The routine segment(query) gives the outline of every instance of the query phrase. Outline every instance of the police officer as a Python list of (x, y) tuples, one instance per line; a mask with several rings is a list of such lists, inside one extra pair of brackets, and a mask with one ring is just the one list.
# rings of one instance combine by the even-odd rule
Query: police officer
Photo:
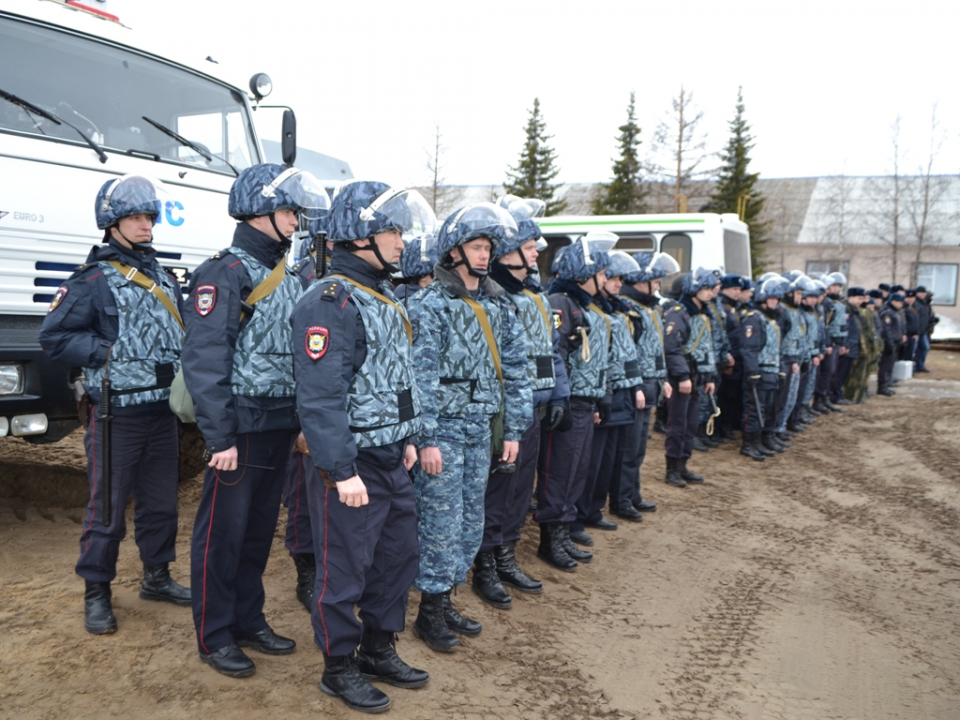
[[(135, 497), (135, 537), (145, 569), (139, 597), (189, 606), (191, 592), (170, 577), (169, 565), (176, 557), (179, 428), (169, 406), (170, 385), (180, 365), (182, 295), (176, 281), (159, 266), (153, 244), (153, 228), (166, 193), (158, 181), (141, 176), (129, 175), (107, 181), (97, 194), (95, 209), (97, 227), (104, 231), (103, 246), (92, 247), (86, 262), (56, 291), (38, 340), (51, 359), (83, 368), (83, 382), (88, 401), (81, 405), (82, 420), (87, 429), (84, 439), (91, 495), (82, 529), (77, 574), (85, 579), (85, 629), (92, 634), (116, 633), (117, 623), (111, 608), (111, 581), (115, 578), (119, 544), (125, 534), (125, 508), (131, 492)], [(104, 478), (104, 435), (110, 433), (110, 478)], [(112, 401), (102, 404), (101, 383), (109, 380)], [(105, 506), (112, 510), (108, 521)]]
[(775, 423), (774, 435), (764, 439), (764, 444), (770, 449), (782, 452), (791, 446), (787, 432), (788, 421), (797, 403), (802, 377), (801, 366), (804, 362), (805, 348), (805, 326), (801, 319), (799, 307), (804, 287), (809, 287), (805, 274), (798, 270), (793, 270), (783, 276), (791, 282), (780, 303), (782, 335), (781, 340), (781, 372), (785, 374), (778, 398), (778, 411)]
[(238, 221), (232, 245), (198, 267), (193, 276), (186, 311), (186, 335), (183, 352), (184, 380), (194, 402), (197, 420), (211, 458), (207, 467), (193, 535), (191, 576), (194, 585), (193, 608), (201, 661), (228, 677), (244, 677), (255, 673), (255, 665), (240, 648), (248, 647), (272, 656), (293, 653), (295, 641), (274, 634), (263, 614), (264, 592), (262, 579), (278, 517), (284, 479), (298, 425), (295, 406), (290, 328), (286, 321), (302, 291), (298, 278), (287, 270), (284, 261), (301, 213), (320, 212), (325, 192), (308, 172), (263, 163), (242, 170), (231, 188), (228, 211)]
[(400, 263), (402, 282), (395, 287), (395, 294), (397, 299), (402, 301), (409, 311), (409, 301), (418, 296), (422, 290), (433, 282), (433, 269), (437, 261), (435, 243), (428, 242), (426, 248), (421, 237), (414, 237), (406, 246), (402, 254)]
[(739, 340), (740, 336), (739, 328), (740, 312), (744, 278), (736, 274), (726, 274), (721, 277), (719, 301), (719, 310), (733, 363), (722, 368), (722, 382), (717, 391), (717, 402), (722, 411), (717, 421), (718, 437), (725, 439), (734, 439), (734, 430), (739, 429), (742, 412), (741, 400), (742, 390), (742, 370), (740, 360)]
[[(577, 503), (577, 515), (570, 528), (570, 537), (576, 543), (589, 546), (594, 544), (584, 527), (615, 531), (617, 524), (602, 517), (601, 510), (605, 503), (614, 477), (619, 479), (627, 430), (637, 426), (637, 412), (645, 408), (645, 398), (641, 389), (642, 381), (634, 336), (633, 309), (618, 297), (626, 274), (639, 272), (640, 268), (636, 260), (623, 251), (613, 250), (609, 254), (610, 263), (605, 271), (606, 279), (594, 301), (611, 320), (611, 336), (608, 372), (611, 394), (610, 409), (595, 427), (591, 447), (591, 458), (587, 481)], [(624, 518), (633, 521), (642, 521), (642, 515), (632, 507), (623, 514)]]
[(533, 278), (538, 254), (536, 247), (542, 233), (535, 218), (541, 217), (545, 209), (545, 202), (506, 195), (498, 199), (498, 205), (507, 209), (519, 226), (516, 237), (498, 244), (489, 276), (503, 288), (522, 329), (526, 349), (527, 375), (533, 390), (532, 421), (521, 437), (516, 465), (504, 467), (497, 456), (493, 458), (485, 495), (485, 514), (483, 538), (474, 568), (473, 589), (485, 602), (499, 608), (509, 608), (513, 601), (504, 586), (535, 595), (543, 590), (542, 582), (529, 576), (517, 565), (515, 547), (525, 520), (534, 485), (542, 425), (548, 432), (558, 429), (569, 409), (569, 387), (563, 362), (558, 351), (559, 335), (554, 328), (549, 302)]
[(839, 360), (837, 371), (834, 381), (834, 393), (840, 397), (836, 402), (841, 405), (848, 405), (853, 403), (844, 396), (844, 387), (848, 380), (854, 363), (859, 360), (863, 333), (859, 308), (860, 304), (866, 300), (866, 293), (864, 289), (859, 287), (849, 287), (847, 291), (847, 297), (845, 302), (847, 334), (844, 345), (847, 351)]
[(843, 410), (832, 401), (832, 385), (839, 357), (845, 353), (844, 341), (846, 336), (846, 311), (839, 294), (847, 280), (843, 273), (837, 272), (830, 274), (825, 274), (820, 278), (826, 286), (827, 296), (823, 303), (825, 312), (824, 321), (827, 329), (828, 343), (824, 360), (821, 364), (814, 405), (815, 409), (821, 412), (833, 411), (838, 412)]
[(413, 586), (422, 593), (419, 612), (412, 631), (433, 649), (449, 653), (459, 642), (452, 632), (475, 637), (482, 629), (480, 623), (460, 615), (450, 604), (451, 588), (464, 582), (481, 545), (484, 527), (484, 495), (492, 454), (491, 420), (502, 416), (502, 448), (495, 453), (500, 463), (516, 463), (520, 439), (533, 414), (524, 336), (501, 287), (488, 277), (489, 263), (499, 245), (513, 240), (519, 230), (511, 214), (493, 203), (479, 203), (455, 211), (444, 223), (437, 238), (436, 282), (425, 288), (410, 309), (414, 329), (414, 357), (423, 408), (423, 424), (418, 438), (419, 462), (413, 471), (419, 516), (420, 567)]
[(657, 296), (662, 278), (680, 271), (675, 259), (665, 253), (651, 254), (643, 260), (641, 270), (624, 275), (620, 298), (631, 307), (635, 342), (640, 374), (643, 380), (641, 388), (645, 399), (645, 408), (639, 411), (635, 426), (627, 431), (619, 476), (611, 486), (610, 506), (615, 515), (631, 519), (630, 509), (640, 512), (655, 512), (657, 505), (642, 498), (640, 472), (646, 453), (649, 436), (651, 409), (658, 406), (661, 397), (670, 398), (673, 388), (667, 381), (667, 373), (663, 345), (663, 321)]
[(719, 282), (712, 270), (700, 267), (676, 279), (674, 285), (680, 296), (679, 302), (670, 305), (664, 314), (665, 332), (664, 347), (669, 383), (675, 387), (668, 404), (667, 435), (665, 445), (667, 470), (665, 480), (667, 484), (678, 487), (705, 482), (704, 478), (687, 469), (686, 464), (692, 453), (694, 439), (697, 435), (701, 393), (714, 393), (716, 374), (716, 360), (710, 318), (704, 306), (713, 299), (713, 289)]
[(576, 502), (581, 496), (589, 474), (594, 426), (608, 410), (610, 401), (608, 382), (609, 347), (612, 331), (611, 320), (594, 301), (605, 281), (605, 271), (610, 262), (609, 254), (600, 247), (612, 247), (609, 234), (597, 235), (589, 233), (566, 248), (556, 264), (556, 276), (548, 291), (555, 324), (560, 336), (559, 351), (564, 361), (570, 385), (570, 426), (568, 430), (547, 432), (542, 436), (538, 466), (537, 507), (534, 518), (540, 526), (540, 542), (537, 552), (539, 558), (561, 570), (572, 572), (580, 562), (590, 562), (593, 553), (578, 548), (570, 538), (570, 525), (577, 516)]
[(896, 393), (891, 387), (892, 371), (905, 335), (905, 330), (901, 314), (904, 303), (904, 295), (898, 292), (891, 292), (879, 315), (882, 325), (884, 345), (878, 371), (878, 395), (891, 396)]
[(756, 461), (763, 461), (765, 457), (774, 455), (775, 451), (764, 445), (762, 441), (763, 436), (772, 437), (776, 413), (776, 397), (780, 384), (781, 361), (780, 342), (781, 332), (779, 322), (778, 304), (789, 286), (789, 281), (779, 276), (773, 276), (762, 282), (756, 291), (755, 308), (742, 311), (740, 327), (740, 350), (743, 362), (743, 437), (741, 453)]
[(388, 279), (399, 263), (405, 233), (435, 231), (434, 215), (418, 192), (390, 188), (383, 183), (355, 181), (342, 188), (333, 201), (327, 223), (335, 271), (320, 280), (301, 298), (291, 316), (297, 401), (305, 441), (314, 469), (306, 478), (317, 573), (311, 616), (315, 641), (322, 651), (325, 665), (320, 690), (343, 701), (350, 709), (376, 713), (388, 708), (391, 700), (368, 680), (379, 680), (404, 689), (421, 687), (429, 680), (426, 672), (408, 666), (395, 652), (395, 635), (403, 631), (409, 586), (417, 572), (416, 502), (409, 471), (417, 457), (411, 439), (420, 429), (420, 404), (414, 369), (411, 327), (403, 308), (394, 296)]
[(694, 440), (694, 450), (705, 451), (717, 447), (728, 439), (715, 431), (707, 433), (710, 417), (721, 410), (718, 398), (721, 388), (726, 377), (724, 371), (732, 371), (736, 364), (730, 351), (730, 344), (719, 300), (721, 272), (715, 268), (713, 272), (718, 282), (712, 289), (712, 296), (709, 303), (704, 305), (704, 310), (709, 316), (717, 365), (715, 375), (716, 380), (714, 393), (710, 394), (705, 393), (701, 396), (698, 432)]
[(920, 331), (920, 315), (917, 310), (916, 299), (916, 290), (912, 289), (906, 289), (902, 292), (905, 298), (904, 312), (905, 324), (905, 333), (908, 339), (904, 345), (901, 359), (906, 360), (913, 361), (919, 339)]

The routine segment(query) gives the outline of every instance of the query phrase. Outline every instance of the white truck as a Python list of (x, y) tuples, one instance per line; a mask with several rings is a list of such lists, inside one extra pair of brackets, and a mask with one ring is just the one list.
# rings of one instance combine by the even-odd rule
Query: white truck
[(538, 223), (549, 246), (539, 259), (542, 277), (548, 277), (553, 257), (559, 248), (569, 244), (590, 230), (607, 230), (621, 237), (615, 248), (631, 253), (660, 251), (676, 258), (682, 273), (698, 267), (720, 268), (725, 272), (751, 277), (751, 259), (748, 226), (734, 214), (696, 213), (677, 214), (622, 215), (606, 216), (560, 216), (543, 218)]
[[(94, 197), (104, 181), (133, 172), (161, 179), (171, 193), (154, 230), (161, 261), (185, 285), (192, 270), (231, 238), (233, 223), (227, 213), (228, 193), (238, 170), (263, 161), (263, 151), (254, 130), (250, 101), (269, 93), (270, 79), (261, 73), (251, 78), (249, 94), (218, 75), (219, 65), (199, 57), (194, 65), (175, 61), (110, 14), (99, 0), (0, 0), (0, 437), (9, 434), (39, 443), (56, 441), (78, 426), (72, 380), (78, 370), (50, 361), (38, 345), (38, 331), (57, 287), (85, 260), (90, 247), (103, 239), (94, 219)], [(285, 151), (296, 152), (292, 113), (284, 117)]]

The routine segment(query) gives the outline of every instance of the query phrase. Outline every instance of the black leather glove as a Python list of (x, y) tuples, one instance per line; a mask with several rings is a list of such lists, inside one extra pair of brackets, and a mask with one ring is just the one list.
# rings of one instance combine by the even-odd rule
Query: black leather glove
[(563, 404), (552, 404), (547, 407), (546, 422), (546, 431), (551, 432), (556, 431), (563, 422), (565, 417), (568, 414)]
[(598, 409), (601, 425), (609, 421), (612, 410), (612, 404), (608, 403), (601, 403), (598, 405)]
[(757, 374), (758, 375), (753, 375), (747, 376), (746, 380), (749, 388), (753, 388), (757, 387), (761, 379), (761, 375)]
[(783, 387), (786, 380), (787, 374), (786, 372), (779, 372), (778, 375), (778, 389)]

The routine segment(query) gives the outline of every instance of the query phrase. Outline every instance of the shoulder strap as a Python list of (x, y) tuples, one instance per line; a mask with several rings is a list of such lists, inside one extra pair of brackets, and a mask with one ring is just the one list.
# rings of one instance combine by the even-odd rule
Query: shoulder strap
[(599, 314), (605, 321), (607, 329), (607, 339), (608, 343), (610, 342), (612, 333), (611, 322), (609, 318), (605, 312), (598, 306), (594, 303), (591, 302), (587, 308)]
[(487, 342), (490, 353), (501, 385), (504, 383), (499, 353), (497, 345), (489, 319), (484, 309), (481, 304), (467, 297), (461, 297), (471, 308), (474, 312), (480, 324)]
[(155, 282), (135, 268), (116, 260), (106, 261), (111, 265), (122, 275), (127, 279), (150, 293), (157, 298), (174, 319), (182, 330), (184, 330), (184, 325), (178, 309), (174, 303)]
[(362, 284), (351, 278), (335, 273), (325, 277), (330, 278), (339, 278), (357, 287), (375, 297), (379, 300), (391, 306), (399, 312), (403, 320), (408, 339), (412, 345), (413, 339), (412, 326), (399, 304), (391, 300), (379, 292)]
[(552, 324), (550, 321), (550, 313), (548, 313), (547, 309), (542, 299), (538, 294), (524, 288), (523, 293), (533, 298), (539, 308), (544, 320), (548, 332), (548, 336), (552, 336)]
[[(286, 269), (285, 263), (282, 258), (265, 279), (254, 288), (244, 302), (251, 306), (270, 295), (275, 290), (279, 287), (285, 275)], [(247, 314), (242, 310), (240, 318), (241, 323)]]

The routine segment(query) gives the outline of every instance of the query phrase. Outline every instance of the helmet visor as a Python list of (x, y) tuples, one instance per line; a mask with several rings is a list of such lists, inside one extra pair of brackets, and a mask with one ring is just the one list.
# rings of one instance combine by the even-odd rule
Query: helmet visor
[(516, 220), (525, 219), (533, 219), (545, 216), (546, 203), (538, 199), (526, 199), (513, 195), (508, 194), (500, 197), (496, 204), (500, 207), (505, 208)]
[(605, 231), (590, 231), (584, 237), (589, 246), (591, 251), (611, 252), (619, 239), (617, 235), (611, 232)]
[(374, 200), (368, 208), (361, 212), (361, 220), (364, 220), (364, 212), (371, 213), (370, 220), (375, 215), (382, 219), (381, 232), (393, 229), (400, 232), (404, 240), (408, 241), (420, 235), (435, 235), (437, 231), (437, 219), (432, 209), (419, 192), (405, 189), (392, 189), (385, 192)]
[(326, 191), (312, 173), (294, 168), (288, 168), (271, 183), (263, 188), (262, 193), (263, 197), (278, 197), (280, 209), (290, 207), (297, 210), (308, 221), (320, 218), (330, 210), (330, 199)]
[(171, 196), (161, 181), (150, 176), (128, 174), (116, 180), (108, 187), (100, 207), (101, 213), (109, 213), (118, 219), (139, 214), (154, 215), (154, 223), (167, 202), (171, 200)]
[(655, 253), (652, 258), (645, 268), (646, 273), (658, 277), (663, 277), (674, 274), (680, 271), (680, 266), (676, 259), (666, 253)]
[(456, 233), (466, 241), (479, 237), (486, 237), (496, 242), (511, 240), (516, 237), (518, 230), (517, 224), (513, 217), (507, 210), (492, 203), (479, 203), (468, 207), (457, 217), (449, 230), (451, 234)]

